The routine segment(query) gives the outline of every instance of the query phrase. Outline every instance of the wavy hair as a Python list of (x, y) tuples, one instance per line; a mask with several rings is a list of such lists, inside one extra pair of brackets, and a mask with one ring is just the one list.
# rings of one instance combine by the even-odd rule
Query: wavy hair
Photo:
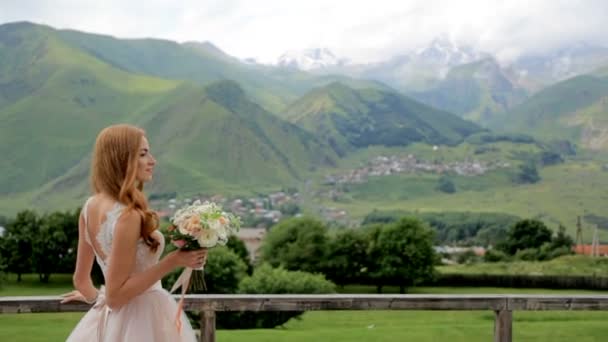
[(156, 213), (148, 208), (148, 202), (143, 193), (143, 182), (137, 181), (136, 177), (137, 173), (140, 143), (145, 135), (144, 130), (135, 126), (124, 124), (120, 124), (104, 128), (97, 137), (94, 149), (91, 170), (91, 185), (94, 193), (105, 193), (117, 201), (127, 206), (127, 210), (135, 210), (141, 217), (140, 235), (145, 243), (155, 252), (160, 243), (150, 235), (158, 228), (158, 217)]

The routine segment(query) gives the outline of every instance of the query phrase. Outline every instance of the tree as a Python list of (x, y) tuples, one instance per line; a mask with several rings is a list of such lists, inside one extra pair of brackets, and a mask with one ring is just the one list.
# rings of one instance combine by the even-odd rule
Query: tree
[(361, 229), (345, 229), (340, 231), (330, 238), (328, 243), (326, 256), (322, 268), (324, 273), (328, 279), (341, 286), (351, 283), (359, 281), (368, 261), (367, 254), (368, 241)]
[(564, 161), (562, 157), (559, 153), (549, 151), (545, 151), (541, 153), (540, 157), (540, 161), (541, 165), (545, 166), (563, 163)]
[(261, 257), (262, 261), (267, 262), (274, 267), (283, 267), (288, 270), (296, 270), (310, 272), (319, 272), (321, 269), (321, 264), (324, 259), (327, 243), (327, 228), (321, 221), (307, 217), (293, 218), (284, 220), (272, 227), (266, 236), (261, 249)]
[(52, 273), (64, 272), (69, 273), (73, 272), (76, 261), (78, 234), (78, 224), (80, 209), (72, 211), (58, 212), (52, 213), (41, 218), (37, 234), (32, 237), (32, 244), (33, 248), (32, 261), (34, 265), (34, 269), (38, 274), (41, 282), (47, 283)]
[(253, 271), (253, 265), (252, 265), (249, 253), (244, 242), (237, 237), (233, 235), (231, 235), (228, 240), (226, 247), (233, 251), (243, 262), (247, 267), (247, 274), (251, 274)]
[(534, 162), (527, 162), (519, 166), (519, 171), (517, 175), (517, 182), (521, 184), (532, 184), (540, 181), (540, 177), (537, 170), (536, 166)]
[(551, 241), (552, 237), (551, 230), (541, 221), (530, 219), (525, 219), (518, 222), (509, 229), (507, 233), (507, 239), (497, 247), (504, 251), (510, 255), (515, 255), (520, 250), (524, 250), (532, 248), (540, 248), (543, 244)]
[(400, 293), (405, 293), (405, 288), (433, 278), (435, 273), (434, 266), (437, 258), (433, 248), (433, 232), (427, 225), (416, 219), (410, 218), (404, 218), (394, 223), (386, 225), (374, 232), (377, 238), (370, 243), (369, 255), (376, 259), (373, 275), (381, 284), (397, 284), (400, 288)]
[(559, 224), (558, 231), (556, 235), (552, 238), (551, 243), (551, 250), (555, 250), (559, 248), (565, 247), (569, 251), (575, 243), (573, 239), (568, 235), (566, 233), (566, 229), (563, 225)]
[(382, 293), (382, 289), (384, 284), (383, 274), (381, 268), (381, 259), (383, 255), (383, 251), (379, 243), (379, 237), (385, 225), (381, 223), (366, 225), (363, 229), (362, 227), (365, 238), (368, 242), (368, 246), (366, 251), (367, 259), (365, 266), (361, 271), (362, 277), (370, 280), (376, 285), (377, 293)]
[(382, 211), (374, 210), (367, 215), (363, 220), (362, 226), (377, 223), (388, 223), (397, 221), (399, 218), (408, 216), (417, 218), (429, 224), (435, 232), (435, 244), (454, 243), (478, 244), (487, 245), (493, 245), (505, 239), (507, 228), (522, 219), (516, 216), (500, 213), (443, 212), (439, 213), (422, 212), (422, 213), (402, 211), (398, 210), (392, 211)]
[(438, 190), (442, 192), (451, 194), (456, 192), (456, 189), (454, 184), (451, 180), (451, 179), (445, 176), (441, 176), (438, 181), (437, 190)]
[(288, 216), (294, 216), (299, 213), (300, 213), (301, 210), (297, 203), (290, 202), (285, 204), (281, 205), (279, 209), (283, 215)]
[(6, 266), (6, 271), (17, 274), (17, 281), (20, 282), (22, 274), (28, 273), (32, 271), (33, 238), (38, 234), (38, 228), (40, 224), (40, 219), (34, 211), (26, 210), (18, 213), (15, 219), (8, 222), (0, 247), (0, 252)]

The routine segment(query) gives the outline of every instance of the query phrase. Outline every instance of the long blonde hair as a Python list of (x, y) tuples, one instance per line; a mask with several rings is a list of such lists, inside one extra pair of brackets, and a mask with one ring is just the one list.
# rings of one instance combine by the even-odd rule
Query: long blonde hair
[(127, 206), (127, 210), (135, 210), (141, 217), (140, 234), (146, 244), (155, 252), (160, 243), (150, 235), (158, 228), (158, 215), (153, 211), (149, 210), (147, 200), (143, 193), (143, 183), (136, 180), (140, 145), (146, 133), (143, 129), (128, 124), (120, 124), (107, 127), (100, 132), (96, 140), (92, 162), (91, 173), (91, 183), (94, 193), (105, 193), (117, 201)]

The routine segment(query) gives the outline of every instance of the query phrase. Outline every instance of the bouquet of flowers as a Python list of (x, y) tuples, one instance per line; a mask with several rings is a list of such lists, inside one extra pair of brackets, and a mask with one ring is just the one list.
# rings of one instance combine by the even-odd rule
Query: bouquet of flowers
[[(202, 203), (198, 200), (191, 204), (176, 211), (174, 215), (171, 219), (172, 224), (168, 229), (168, 235), (173, 245), (182, 250), (194, 250), (204, 248), (212, 248), (218, 245), (225, 245), (228, 241), (229, 236), (236, 233), (240, 229), (241, 222), (238, 216), (224, 212), (220, 205), (212, 202), (207, 202)], [(203, 276), (204, 266), (196, 270), (187, 267), (178, 278), (172, 288), (170, 292), (174, 292), (178, 287), (182, 288), (179, 306), (182, 309), (184, 295), (189, 288), (195, 290), (206, 289)], [(182, 310), (178, 310), (179, 315)], [(178, 322), (181, 322), (178, 317)]]

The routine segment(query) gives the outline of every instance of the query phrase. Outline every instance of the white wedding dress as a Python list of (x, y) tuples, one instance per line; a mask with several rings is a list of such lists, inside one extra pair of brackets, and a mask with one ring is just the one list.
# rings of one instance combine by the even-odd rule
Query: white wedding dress
[[(95, 304), (85, 315), (71, 333), (67, 340), (71, 342), (135, 342), (139, 341), (154, 342), (196, 341), (196, 336), (185, 314), (181, 313), (181, 332), (176, 328), (175, 320), (177, 309), (177, 304), (173, 297), (162, 287), (159, 281), (143, 293), (132, 299), (128, 303), (116, 310), (111, 310), (105, 303), (105, 295), (103, 287)], [(95, 249), (96, 260), (106, 277), (109, 259), (111, 252), (113, 235), (116, 223), (124, 208), (122, 204), (116, 203), (111, 211), (106, 213), (106, 220), (100, 226), (95, 238), (95, 243), (92, 243), (87, 223), (87, 208), (90, 198), (83, 207), (86, 234), (85, 239)], [(154, 254), (141, 238), (137, 245), (136, 260), (133, 273), (141, 272), (152, 266), (158, 262), (165, 245), (164, 236), (158, 231), (154, 231), (154, 237), (161, 243)]]

